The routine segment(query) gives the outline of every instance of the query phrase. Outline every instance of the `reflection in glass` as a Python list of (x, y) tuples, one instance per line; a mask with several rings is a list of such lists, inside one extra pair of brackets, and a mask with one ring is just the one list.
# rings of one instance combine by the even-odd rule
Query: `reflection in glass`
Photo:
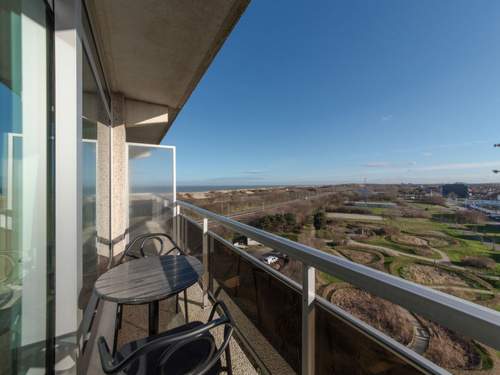
[(292, 369), (298, 372), (300, 368), (301, 326), (301, 295), (299, 291), (284, 283), (276, 277), (256, 266), (235, 252), (231, 245), (221, 239), (214, 236), (211, 240), (209, 262), (211, 291), (215, 298), (220, 298), (226, 301), (240, 330), (251, 347), (255, 350), (257, 355), (268, 369), (273, 370), (288, 368), (286, 373), (292, 373)]
[(0, 373), (23, 374), (35, 371), (43, 372), (47, 365), (46, 360), (53, 349), (45, 350), (46, 341), (54, 335), (50, 328), (53, 315), (50, 309), (53, 293), (47, 286), (51, 271), (46, 265), (52, 263), (52, 238), (53, 218), (50, 203), (52, 199), (52, 181), (48, 167), (53, 162), (49, 146), (51, 142), (51, 84), (49, 79), (51, 66), (51, 24), (44, 1), (25, 2), (12, 0), (0, 2), (0, 204)]
[(340, 374), (349, 373), (376, 374), (380, 373), (382, 368), (384, 374), (420, 374), (424, 373), (394, 354), (389, 350), (349, 324), (327, 307), (329, 303), (316, 303), (316, 350), (315, 354), (316, 374), (329, 374), (336, 373)]
[(172, 215), (169, 206), (173, 200), (173, 149), (160, 146), (145, 146), (134, 144), (128, 144), (129, 211), (129, 218), (128, 233), (130, 239), (144, 233), (163, 232), (169, 232)]
[(79, 301), (80, 308), (84, 309), (92, 291), (94, 283), (98, 276), (105, 271), (108, 263), (110, 250), (110, 231), (109, 186), (110, 136), (109, 119), (99, 93), (97, 84), (86, 53), (84, 53), (83, 64), (83, 79), (82, 160), (82, 220), (83, 286)]
[(191, 219), (188, 218), (183, 214), (180, 221), (181, 223), (180, 227), (183, 234), (181, 237), (185, 240), (185, 244), (183, 244), (183, 248), (186, 253), (197, 258), (202, 262), (203, 254), (203, 231), (201, 226)]

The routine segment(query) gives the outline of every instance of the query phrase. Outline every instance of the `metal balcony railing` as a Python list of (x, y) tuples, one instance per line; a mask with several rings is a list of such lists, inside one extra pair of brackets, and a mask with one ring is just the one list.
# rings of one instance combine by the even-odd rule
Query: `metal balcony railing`
[[(204, 292), (217, 296), (223, 291), (232, 301), (242, 316), (242, 326), (249, 325), (253, 328), (240, 333), (252, 352), (263, 350), (259, 343), (267, 341), (294, 371), (306, 374), (331, 372), (348, 373), (361, 368), (363, 373), (379, 373), (381, 368), (389, 368), (396, 373), (414, 373), (449, 374), (444, 369), (317, 295), (315, 288), (315, 270), (321, 271), (398, 305), (464, 336), (471, 338), (500, 351), (500, 313), (481, 306), (373, 269), (255, 228), (182, 201), (176, 201), (174, 205), (172, 231), (177, 241), (192, 254), (202, 259), (206, 270), (203, 282)], [(302, 266), (302, 284), (289, 278), (207, 229), (209, 220), (255, 240), (300, 262)], [(203, 219), (197, 222), (186, 215), (186, 211), (194, 213)], [(253, 327), (266, 339), (261, 342)], [(269, 363), (263, 363), (264, 367), (269, 367)]]

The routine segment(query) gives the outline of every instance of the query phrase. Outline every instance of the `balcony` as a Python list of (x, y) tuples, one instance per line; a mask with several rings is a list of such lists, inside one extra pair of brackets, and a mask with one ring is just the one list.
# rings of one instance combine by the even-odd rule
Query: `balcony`
[[(221, 300), (227, 304), (236, 322), (236, 335), (232, 344), (234, 359), (233, 367), (236, 374), (246, 374), (258, 371), (275, 374), (306, 373), (328, 374), (442, 374), (455, 373), (454, 369), (445, 369), (424, 357), (429, 344), (428, 334), (419, 322), (429, 321), (447, 329), (453, 334), (473, 339), (474, 345), (500, 350), (500, 313), (438, 291), (416, 284), (261, 230), (182, 201), (175, 201), (175, 172), (173, 155), (167, 174), (173, 183), (161, 193), (130, 194), (129, 207), (131, 235), (151, 231), (163, 231), (171, 235), (184, 252), (199, 259), (204, 265), (205, 275), (198, 285), (189, 289), (188, 300), (190, 313), (194, 319), (205, 320), (210, 302)], [(406, 310), (413, 319), (409, 343), (401, 343), (331, 303), (327, 298), (332, 291), (317, 281), (319, 273), (328, 275), (387, 303), (394, 308), (396, 316)], [(267, 248), (285, 255), (292, 271), (288, 276), (217, 234), (219, 227), (251, 238)], [(147, 308), (135, 307), (125, 310), (124, 324), (118, 339), (119, 345), (147, 335)], [(176, 313), (175, 299), (161, 303), (160, 325), (163, 330), (183, 324), (183, 310)], [(102, 320), (94, 330), (111, 338), (115, 306), (103, 306)], [(88, 351), (95, 372), (99, 369), (97, 354), (95, 349)], [(134, 166), (129, 168), (130, 193), (134, 190)]]
[[(343, 258), (337, 248), (317, 249), (255, 228), (187, 202), (177, 200), (175, 146), (159, 146), (249, 4), (250, 0), (173, 1), (16, 0), (1, 2), (0, 15), (2, 30), (0, 69), (2, 160), (0, 167), (0, 374), (75, 374), (102, 374), (96, 341), (101, 335), (118, 345), (149, 335), (147, 306), (125, 307), (123, 324), (115, 341), (116, 303), (96, 300), (95, 281), (117, 263), (128, 241), (143, 233), (166, 232), (185, 252), (199, 259), (205, 272), (201, 281), (195, 272), (186, 300), (167, 299), (160, 304), (160, 330), (166, 330), (184, 324), (184, 301), (189, 307), (190, 319), (205, 320), (215, 300), (225, 301), (235, 319), (235, 334), (231, 342), (234, 373), (313, 374), (391, 374), (500, 373), (500, 312), (438, 291), (453, 286), (461, 295), (500, 311), (497, 230), (490, 232), (491, 250), (483, 243), (483, 236), (464, 226), (455, 237), (481, 237), (480, 256), (468, 258), (450, 242), (449, 254), (431, 248), (431, 241), (411, 235), (431, 255), (388, 249), (379, 259), (379, 269), (387, 271), (394, 258), (417, 259), (440, 270), (469, 272), (470, 261), (487, 265), (459, 284), (433, 282), (432, 289)], [(401, 169), (416, 172), (415, 181), (436, 181), (432, 185), (404, 188), (405, 202), (440, 190), (441, 172), (482, 169), (486, 179), (497, 166), (496, 156), (479, 148), (491, 141), (470, 139), (472, 135), (491, 134), (498, 114), (479, 122), (474, 113), (487, 114), (487, 101), (496, 99), (486, 89), (483, 99), (476, 90), (450, 90), (492, 81), (489, 62), (496, 60), (484, 43), (490, 30), (470, 28), (474, 23), (491, 27), (484, 16), (497, 14), (482, 6), (472, 14), (468, 3), (446, 30), (440, 44), (437, 33), (421, 46), (435, 48), (416, 52), (413, 42), (421, 37), (420, 21), (440, 31), (443, 19), (452, 22), (446, 5), (442, 5), (442, 17), (427, 18), (438, 14), (434, 5), (408, 11), (409, 23), (390, 4), (376, 7), (387, 19), (358, 11), (359, 6), (327, 12), (314, 7), (279, 6), (258, 11), (258, 3), (241, 29), (250, 39), (235, 39), (241, 60), (226, 60), (235, 67), (245, 63), (248, 72), (233, 71), (247, 83), (260, 78), (265, 83), (252, 91), (240, 85), (250, 95), (240, 100), (249, 108), (219, 123), (212, 110), (222, 113), (234, 104), (212, 97), (199, 120), (232, 137), (239, 114), (259, 144), (278, 114), (287, 135), (290, 124), (297, 124), (297, 137), (312, 135), (311, 151), (335, 150), (334, 161), (345, 147), (356, 153), (365, 141), (374, 145), (374, 157), (352, 172), (350, 164), (337, 163), (358, 181), (374, 166), (383, 180)], [(325, 114), (331, 102), (341, 109), (351, 107), (352, 122), (335, 122), (335, 146), (328, 137), (333, 127), (304, 132), (315, 121), (302, 122), (306, 114)], [(415, 115), (393, 142), (388, 136), (396, 129), (391, 108), (406, 108), (406, 102), (421, 103), (407, 112)], [(414, 158), (402, 159), (384, 151), (388, 143), (415, 147)], [(248, 158), (251, 141), (241, 136), (219, 141), (242, 152), (242, 158)], [(385, 234), (354, 245), (378, 251), (390, 236)], [(236, 246), (229, 240), (240, 235), (255, 241), (263, 252)], [(454, 203), (454, 210), (470, 207), (498, 220), (490, 201), (484, 207), (468, 202), (461, 207)], [(500, 188), (486, 185), (476, 189), (476, 197), (489, 200)], [(342, 242), (367, 228), (345, 223)], [(466, 184), (445, 185), (450, 195), (469, 195)], [(401, 26), (414, 25), (413, 38), (385, 38), (386, 32), (411, 36)], [(307, 75), (316, 70), (303, 64), (307, 60), (328, 68), (325, 74)], [(292, 164), (287, 181), (307, 181)], [(460, 369), (441, 358), (459, 355), (465, 364)], [(259, 155), (264, 163), (281, 155), (271, 143), (268, 156)], [(275, 74), (259, 76), (258, 62), (275, 69)], [(300, 117), (294, 109), (310, 92), (322, 99), (311, 96), (310, 105), (299, 105)], [(467, 55), (484, 60), (484, 68), (460, 58)], [(309, 181), (343, 181), (343, 175), (317, 178)], [(398, 48), (377, 48), (379, 41), (399, 43)], [(441, 77), (457, 74), (440, 92)], [(197, 137), (212, 150), (218, 148), (195, 132), (189, 140)], [(210, 182), (193, 168), (186, 176)], [(452, 155), (440, 135), (459, 148)], [(478, 122), (492, 126), (477, 132), (470, 124)], [(465, 112), (454, 112), (458, 102), (472, 107)], [(465, 160), (464, 147), (481, 158)], [(370, 134), (377, 123), (376, 137), (360, 139), (359, 134)], [(321, 14), (331, 14), (340, 19), (326, 19), (316, 25)], [(215, 90), (239, 99), (239, 95), (216, 86)], [(414, 75), (431, 67), (435, 61), (434, 74)], [(470, 94), (448, 102), (450, 93)], [(448, 129), (433, 121), (448, 118)], [(437, 150), (436, 164), (425, 161)], [(395, 56), (412, 61), (406, 68)], [(156, 243), (148, 243), (148, 251), (158, 251)], [(226, 81), (227, 87), (238, 88), (238, 82)], [(457, 129), (457, 117), (464, 121), (464, 128)], [(294, 148), (289, 147), (293, 160), (299, 160)], [(456, 348), (451, 355), (441, 343)], [(234, 164), (237, 153), (225, 155)], [(302, 158), (303, 170), (312, 165)], [(366, 26), (382, 26), (378, 33)], [(380, 97), (379, 87), (391, 95)], [(343, 129), (354, 130), (345, 139)], [(374, 52), (388, 53), (379, 60)], [(468, 65), (461, 74), (454, 68)], [(253, 167), (241, 175), (254, 175)], [(437, 96), (448, 100), (433, 103)], [(201, 158), (210, 155), (198, 149)], [(468, 35), (457, 42), (456, 35)], [(334, 117), (343, 113), (334, 108)], [(265, 30), (261, 20), (269, 20)]]

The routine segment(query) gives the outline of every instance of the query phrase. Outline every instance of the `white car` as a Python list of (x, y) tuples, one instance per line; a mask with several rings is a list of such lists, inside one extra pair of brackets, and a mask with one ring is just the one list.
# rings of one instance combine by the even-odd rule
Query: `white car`
[(279, 261), (278, 257), (271, 255), (268, 256), (264, 257), (263, 260), (266, 264), (270, 265)]

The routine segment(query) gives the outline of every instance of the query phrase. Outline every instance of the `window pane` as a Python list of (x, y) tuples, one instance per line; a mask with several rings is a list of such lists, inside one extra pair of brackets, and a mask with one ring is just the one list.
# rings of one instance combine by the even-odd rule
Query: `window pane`
[(95, 280), (107, 269), (111, 245), (110, 228), (109, 174), (110, 170), (110, 135), (109, 120), (99, 93), (95, 78), (90, 67), (88, 56), (84, 52), (83, 65), (83, 100), (82, 139), (82, 229), (83, 263), (83, 286), (79, 301), (80, 308), (84, 309), (91, 294)]
[(128, 144), (128, 151), (129, 207), (129, 219), (128, 232), (131, 239), (141, 234), (159, 232), (171, 232), (171, 224), (172, 212), (169, 206), (173, 200), (173, 149), (163, 147), (146, 145)]
[(237, 326), (247, 344), (254, 350), (256, 355), (266, 368), (272, 373), (291, 373), (298, 372), (300, 368), (301, 328), (301, 293), (262, 268), (256, 265), (235, 252), (231, 245), (215, 235), (211, 234), (209, 263), (211, 290), (215, 298), (224, 300), (230, 309)]
[(385, 374), (419, 374), (423, 373), (371, 338), (342, 319), (326, 307), (328, 303), (316, 303), (316, 374), (335, 374), (352, 373), (377, 374), (383, 369)]
[(52, 86), (50, 81), (51, 57), (51, 24), (44, 1), (26, 2), (12, 0), (0, 2), (0, 215), (0, 364), (2, 373), (23, 374), (36, 369), (43, 371), (46, 366), (46, 355), (53, 349), (45, 350), (46, 340), (54, 334), (47, 327), (53, 316), (50, 312), (53, 291), (48, 289), (48, 277), (51, 273), (46, 264), (53, 264), (52, 243), (53, 218), (51, 206), (52, 198), (52, 180), (51, 129), (52, 124), (50, 111)]

